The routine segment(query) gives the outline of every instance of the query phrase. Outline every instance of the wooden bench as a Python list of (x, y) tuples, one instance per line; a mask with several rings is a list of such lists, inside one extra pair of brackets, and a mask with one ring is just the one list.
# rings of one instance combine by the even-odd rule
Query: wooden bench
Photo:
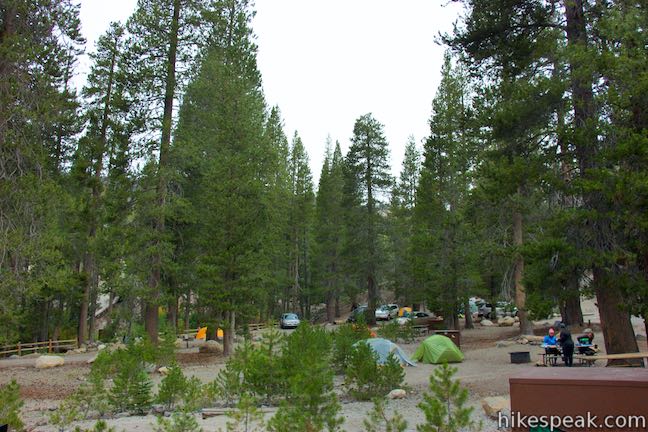
[(542, 356), (542, 365), (545, 366), (556, 366), (557, 364), (558, 359), (562, 357), (558, 354), (549, 354), (545, 352), (541, 353), (538, 353), (538, 355)]
[(625, 361), (626, 364), (623, 366), (638, 366), (637, 362), (631, 362), (628, 360), (635, 360), (640, 359), (643, 361), (648, 358), (648, 352), (636, 352), (634, 353), (608, 354), (605, 354), (589, 356), (575, 355), (574, 358), (579, 360), (589, 362), (591, 366), (596, 360), (618, 360)]

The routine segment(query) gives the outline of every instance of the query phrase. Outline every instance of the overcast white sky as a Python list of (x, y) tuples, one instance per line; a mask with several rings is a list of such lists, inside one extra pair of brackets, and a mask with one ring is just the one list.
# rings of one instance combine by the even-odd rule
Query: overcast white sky
[[(408, 135), (413, 135), (420, 149), (422, 140), (428, 133), (427, 122), (431, 113), (431, 103), (439, 82), (444, 48), (436, 45), (434, 41), (439, 32), (449, 31), (460, 12), (460, 6), (443, 0), (256, 0), (257, 15), (253, 23), (259, 47), (258, 60), (267, 102), (280, 107), (289, 140), (296, 129), (307, 147), (315, 182), (319, 177), (327, 135), (340, 142), (344, 152), (348, 147), (355, 119), (370, 111), (383, 124), (391, 150), (392, 173), (398, 175)], [(81, 0), (82, 30), (88, 42), (87, 51), (93, 50), (95, 41), (107, 28), (110, 21), (125, 21), (135, 9), (137, 0)], [(87, 70), (87, 62), (81, 62), (81, 74)]]

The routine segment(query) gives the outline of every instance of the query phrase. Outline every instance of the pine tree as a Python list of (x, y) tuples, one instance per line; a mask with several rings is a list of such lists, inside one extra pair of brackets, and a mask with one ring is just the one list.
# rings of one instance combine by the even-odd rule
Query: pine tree
[(474, 144), (468, 135), (470, 110), (465, 79), (459, 70), (452, 67), (451, 56), (447, 52), (442, 70), (442, 81), (433, 102), (433, 113), (430, 122), (430, 135), (425, 144), (425, 157), (417, 197), (417, 204), (414, 214), (415, 233), (414, 238), (415, 272), (418, 285), (429, 287), (430, 291), (425, 294), (429, 305), (442, 310), (446, 325), (451, 328), (458, 328), (457, 312), (467, 299), (466, 293), (459, 288), (472, 286), (469, 254), (470, 234), (464, 214), (466, 203), (470, 188), (475, 157)]
[(284, 298), (284, 311), (293, 310), (299, 301), (302, 314), (308, 317), (310, 312), (311, 292), (310, 262), (311, 244), (311, 227), (314, 208), (314, 198), (311, 172), (308, 163), (308, 157), (300, 137), (296, 131), (291, 146), (290, 163), (291, 193), (289, 216), (291, 270), (290, 274), (291, 280), (291, 293)]
[(339, 317), (339, 298), (341, 294), (343, 282), (342, 272), (343, 266), (341, 261), (344, 242), (344, 229), (345, 223), (343, 203), (344, 187), (344, 162), (339, 143), (337, 141), (333, 153), (328, 140), (326, 156), (322, 167), (316, 201), (316, 212), (314, 224), (315, 238), (316, 242), (313, 263), (315, 284), (323, 291), (327, 309), (327, 322), (333, 322), (335, 317)]
[(418, 187), (421, 165), (420, 154), (416, 147), (414, 137), (410, 136), (406, 145), (403, 164), (398, 183), (392, 190), (390, 210), (391, 267), (391, 281), (393, 285), (393, 289), (397, 297), (406, 304), (415, 303), (420, 303), (422, 299), (416, 299), (416, 290), (413, 269), (412, 243), (413, 227), (413, 216), (416, 203), (416, 191)]
[(379, 237), (382, 233), (381, 194), (393, 183), (389, 171), (389, 154), (388, 145), (383, 132), (384, 126), (369, 114), (365, 114), (357, 119), (354, 126), (353, 136), (351, 140), (352, 144), (346, 156), (347, 174), (349, 198), (357, 209), (348, 232), (351, 239), (347, 246), (348, 253), (355, 249), (353, 253), (361, 257), (358, 270), (360, 276), (366, 283), (368, 294), (368, 322), (375, 322), (375, 317), (373, 313), (377, 305), (378, 287), (378, 274), (382, 260), (380, 248)]
[(215, 9), (208, 48), (196, 78), (190, 83), (182, 106), (174, 148), (182, 162), (183, 186), (191, 186), (185, 195), (195, 214), (196, 227), (194, 231), (198, 273), (195, 286), (201, 306), (211, 321), (221, 317), (220, 324), (225, 332), (224, 349), (226, 356), (231, 352), (237, 312), (242, 314), (238, 318), (249, 319), (264, 306), (265, 297), (257, 290), (267, 281), (268, 268), (258, 264), (267, 262), (263, 253), (268, 222), (275, 218), (270, 209), (264, 206), (269, 175), (264, 132), (266, 111), (261, 88), (260, 75), (256, 66), (256, 52), (250, 22), (254, 14), (247, 1), (222, 1), (214, 4)]
[[(200, 48), (201, 39), (204, 35), (199, 17), (204, 7), (202, 1), (165, 0), (161, 2), (150, 0), (139, 0), (136, 11), (127, 22), (127, 28), (131, 36), (131, 44), (129, 48), (131, 80), (140, 84), (136, 91), (137, 98), (142, 104), (137, 110), (148, 114), (147, 128), (159, 137), (158, 146), (146, 141), (149, 164), (150, 181), (155, 184), (155, 198), (149, 203), (152, 207), (150, 214), (153, 232), (144, 238), (152, 243), (146, 247), (150, 255), (148, 264), (144, 270), (148, 272), (146, 283), (149, 290), (144, 297), (145, 311), (145, 328), (150, 339), (156, 343), (158, 339), (158, 310), (164, 267), (169, 261), (170, 246), (166, 232), (166, 218), (168, 211), (169, 156), (173, 123), (174, 103), (178, 96), (178, 90), (187, 78), (186, 74)], [(185, 75), (178, 74), (179, 70), (186, 70)]]

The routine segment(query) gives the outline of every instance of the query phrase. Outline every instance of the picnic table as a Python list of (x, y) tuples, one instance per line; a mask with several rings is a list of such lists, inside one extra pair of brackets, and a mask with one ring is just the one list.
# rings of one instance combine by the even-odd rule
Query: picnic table
[[(557, 366), (557, 360), (562, 357), (562, 347), (559, 345), (554, 345), (542, 344), (541, 348), (545, 349), (545, 352), (539, 354), (542, 356), (542, 362), (544, 366)], [(574, 355), (574, 359), (578, 360), (581, 365), (591, 366), (594, 362), (590, 360), (593, 356), (581, 355)], [(584, 344), (577, 342), (574, 345), (575, 349), (582, 348), (588, 348), (593, 347), (593, 344)], [(547, 350), (556, 350), (553, 352), (547, 352)]]

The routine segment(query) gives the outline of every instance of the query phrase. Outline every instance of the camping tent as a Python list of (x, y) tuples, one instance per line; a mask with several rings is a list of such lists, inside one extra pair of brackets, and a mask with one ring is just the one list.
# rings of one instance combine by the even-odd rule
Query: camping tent
[(389, 355), (391, 353), (400, 361), (402, 365), (406, 365), (415, 366), (415, 364), (411, 361), (400, 347), (387, 339), (379, 338), (372, 338), (357, 342), (354, 346), (360, 343), (367, 343), (378, 356), (378, 363), (383, 364), (386, 362)]
[(415, 360), (433, 364), (459, 362), (463, 361), (464, 356), (451, 339), (445, 336), (439, 335), (433, 335), (424, 340), (419, 346), (412, 357)]

